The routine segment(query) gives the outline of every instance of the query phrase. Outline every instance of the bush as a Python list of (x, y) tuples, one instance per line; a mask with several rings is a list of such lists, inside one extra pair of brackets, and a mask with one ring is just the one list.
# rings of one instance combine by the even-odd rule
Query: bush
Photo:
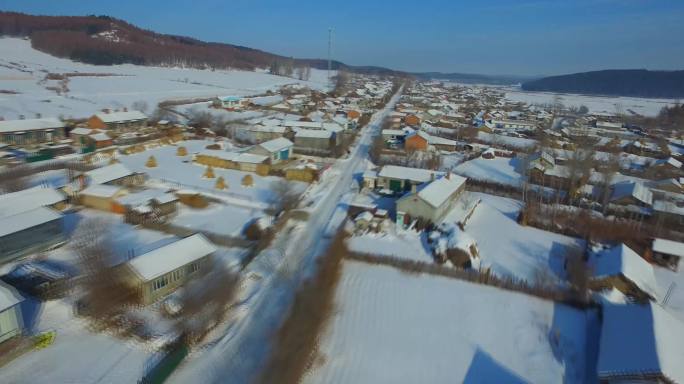
[(244, 176), (242, 180), (242, 185), (246, 187), (250, 187), (254, 185), (254, 181), (252, 175), (251, 175), (248, 174)]

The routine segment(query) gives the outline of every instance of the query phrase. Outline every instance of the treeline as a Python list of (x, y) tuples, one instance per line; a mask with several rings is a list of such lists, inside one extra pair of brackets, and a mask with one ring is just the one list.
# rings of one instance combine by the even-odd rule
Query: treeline
[(676, 71), (623, 70), (605, 70), (548, 77), (527, 82), (522, 85), (523, 90), (606, 95), (665, 98), (679, 98), (684, 96), (684, 70)]

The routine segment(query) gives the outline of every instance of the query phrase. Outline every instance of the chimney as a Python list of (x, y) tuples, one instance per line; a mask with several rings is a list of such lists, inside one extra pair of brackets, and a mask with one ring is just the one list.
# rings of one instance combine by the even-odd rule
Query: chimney
[(124, 107), (123, 110), (123, 112), (128, 112), (128, 108), (126, 107)]
[(447, 180), (450, 180), (451, 178), (451, 171), (449, 171), (445, 174), (447, 175), (445, 176)]

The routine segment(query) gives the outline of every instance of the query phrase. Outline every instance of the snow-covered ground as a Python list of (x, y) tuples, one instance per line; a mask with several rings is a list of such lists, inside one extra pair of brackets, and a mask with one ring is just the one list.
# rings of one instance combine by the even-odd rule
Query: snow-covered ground
[(592, 370), (585, 366), (587, 349), (595, 349), (596, 345), (587, 346), (587, 327), (595, 321), (595, 316), (565, 306), (523, 295), (443, 277), (407, 274), (386, 266), (377, 266), (356, 262), (345, 262), (342, 278), (337, 290), (337, 307), (320, 342), (320, 365), (314, 367), (305, 378), (306, 383), (530, 383), (586, 382), (586, 372)]
[(564, 277), (563, 267), (565, 254), (568, 248), (574, 246), (583, 247), (581, 240), (530, 227), (522, 226), (515, 221), (522, 206), (522, 202), (507, 198), (480, 193), (469, 193), (475, 198), (482, 199), (464, 230), (477, 241), (481, 259), (481, 268), (490, 267), (493, 272), (501, 276), (511, 276), (533, 282), (539, 273), (549, 273), (559, 279)]
[(361, 253), (370, 253), (376, 255), (389, 256), (412, 260), (420, 261), (429, 263), (434, 261), (427, 243), (425, 235), (411, 231), (403, 231), (398, 234), (375, 234), (371, 233), (358, 236), (354, 236), (349, 239), (347, 243), (350, 250)]
[(528, 104), (552, 104), (557, 95), (565, 107), (578, 107), (585, 104), (591, 113), (603, 113), (614, 114), (619, 110), (623, 113), (630, 114), (630, 110), (642, 115), (649, 116), (657, 115), (663, 107), (674, 104), (676, 100), (670, 99), (653, 99), (647, 98), (625, 97), (594, 96), (574, 94), (559, 94), (548, 92), (533, 92), (523, 91), (518, 88), (505, 88), (505, 98), (510, 101), (515, 102), (524, 102)]
[[(300, 83), (314, 89), (326, 89), (328, 85), (326, 71), (312, 70), (310, 81), (302, 81), (261, 72), (209, 70), (138, 66), (129, 64), (112, 66), (96, 66), (54, 57), (32, 48), (28, 40), (16, 38), (0, 38), (0, 90), (18, 92), (18, 94), (0, 94), (0, 115), (6, 119), (16, 119), (20, 114), (30, 118), (39, 112), (43, 117), (58, 116), (78, 118), (88, 117), (104, 108), (115, 108), (130, 107), (135, 101), (145, 101), (151, 110), (161, 101), (230, 95), (245, 96), (260, 94), (287, 84)], [(59, 85), (54, 81), (41, 82), (48, 73), (65, 73), (78, 72), (85, 73), (114, 74), (118, 76), (96, 77), (72, 77), (68, 84), (69, 92), (61, 96), (45, 87)]]
[[(190, 141), (180, 142), (175, 146), (164, 146), (149, 149), (143, 152), (120, 156), (118, 160), (132, 170), (147, 173), (151, 178), (165, 182), (168, 186), (183, 189), (195, 189), (199, 192), (205, 192), (238, 200), (247, 205), (264, 207), (274, 196), (271, 187), (272, 183), (282, 179), (278, 177), (263, 177), (251, 172), (214, 168), (215, 179), (202, 178), (207, 167), (192, 162), (192, 155), (205, 149), (213, 141), (197, 140)], [(216, 179), (223, 176), (228, 188), (224, 190), (215, 189)], [(247, 175), (251, 175), (254, 182), (253, 186), (242, 186), (242, 179)], [(154, 156), (158, 166), (153, 168), (149, 168), (144, 165), (150, 156)], [(176, 156), (178, 146), (184, 146), (188, 152), (188, 156)], [(308, 184), (299, 182), (292, 183), (302, 193)]]
[(181, 206), (176, 216), (172, 219), (171, 223), (177, 225), (195, 230), (208, 231), (216, 234), (232, 236), (240, 236), (246, 225), (254, 219), (258, 218), (264, 215), (262, 210), (246, 208), (230, 205), (213, 203), (204, 209), (197, 209)]
[[(43, 349), (31, 351), (14, 360), (2, 368), (0, 381), (6, 383), (33, 383), (40, 382), (63, 383), (136, 383), (144, 373), (144, 367), (154, 354), (133, 341), (125, 341), (104, 333), (94, 333), (88, 330), (88, 324), (83, 320), (74, 317), (71, 305), (61, 300), (42, 303), (29, 303), (31, 308), (27, 311), (35, 332), (56, 331), (55, 343)], [(23, 313), (26, 319), (27, 313)]]
[(472, 179), (497, 183), (505, 185), (518, 186), (522, 185), (522, 176), (518, 171), (520, 161), (516, 158), (509, 158), (499, 157), (492, 159), (487, 159), (480, 157), (460, 164), (453, 169), (455, 173)]

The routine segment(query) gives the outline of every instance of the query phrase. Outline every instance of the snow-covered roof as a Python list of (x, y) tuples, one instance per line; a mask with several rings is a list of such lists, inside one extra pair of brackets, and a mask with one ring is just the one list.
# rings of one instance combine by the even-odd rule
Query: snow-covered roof
[(108, 113), (101, 113), (94, 115), (105, 123), (118, 123), (136, 121), (147, 119), (147, 117), (143, 112), (133, 110), (133, 111), (114, 112)]
[(684, 216), (684, 206), (679, 206), (675, 203), (671, 201), (665, 200), (656, 200), (653, 205), (653, 210), (657, 212), (662, 212), (675, 215)]
[(143, 205), (149, 203), (153, 199), (163, 204), (169, 202), (179, 200), (173, 193), (168, 193), (162, 190), (156, 189), (148, 189), (140, 192), (133, 193), (117, 198), (118, 202), (124, 205), (132, 206), (136, 206)]
[(295, 138), (311, 138), (330, 139), (334, 133), (332, 131), (322, 130), (302, 129), (295, 132)]
[(461, 176), (450, 174), (432, 182), (422, 189), (417, 193), (420, 198), (433, 207), (438, 208), (447, 201), (457, 190), (463, 186), (467, 179)]
[(278, 152), (293, 146), (294, 145), (291, 141), (286, 138), (281, 137), (261, 143), (259, 146), (272, 153), (274, 152)]
[(0, 282), (0, 313), (10, 308), (23, 301), (24, 299), (17, 291), (15, 288), (1, 281)]
[(593, 257), (592, 265), (595, 278), (600, 278), (621, 275), (628, 279), (638, 286), (641, 290), (653, 297), (657, 297), (657, 285), (653, 268), (650, 264), (630, 248), (624, 244), (619, 245), (603, 251)]
[(343, 127), (336, 123), (324, 122), (317, 122), (299, 121), (287, 120), (282, 122), (282, 125), (288, 127), (297, 127), (315, 129), (321, 129), (333, 131), (338, 131), (343, 130)]
[(115, 196), (122, 188), (118, 186), (107, 185), (103, 184), (93, 184), (79, 193), (82, 195), (109, 198)]
[(633, 197), (644, 204), (651, 205), (653, 198), (652, 192), (645, 186), (641, 183), (627, 181), (629, 182), (620, 182), (612, 185), (613, 191), (612, 190), (611, 201), (612, 201), (626, 197)]
[(407, 133), (403, 130), (397, 129), (383, 129), (381, 133), (384, 136), (403, 136)]
[(205, 156), (216, 157), (224, 160), (231, 161), (239, 163), (245, 163), (262, 164), (270, 158), (267, 156), (254, 154), (243, 152), (230, 152), (218, 150), (204, 150), (198, 154)]
[(111, 140), (111, 139), (107, 134), (100, 132), (102, 133), (98, 133), (90, 135), (89, 136), (90, 138), (96, 141), (104, 141)]
[(674, 241), (660, 238), (656, 238), (653, 243), (652, 248), (654, 252), (681, 257), (684, 257), (684, 243)]
[(196, 261), (213, 253), (217, 249), (201, 234), (196, 234), (159, 248), (139, 256), (129, 261), (128, 264), (136, 274), (140, 276), (144, 281), (149, 281)]
[(14, 120), (0, 121), (0, 133), (39, 130), (60, 129), (65, 127), (65, 124), (57, 118), (42, 118), (38, 119)]
[(81, 127), (77, 127), (69, 132), (70, 135), (88, 135), (93, 134), (94, 130), (87, 128)]
[(416, 183), (424, 183), (433, 180), (437, 176), (443, 174), (442, 172), (433, 171), (424, 169), (414, 168), (392, 165), (387, 165), (382, 167), (381, 171), (378, 174), (379, 177), (384, 177), (412, 181)]
[(130, 170), (120, 163), (109, 165), (86, 172), (85, 174), (93, 184), (102, 184), (106, 183), (126, 177), (134, 174), (134, 172)]
[(41, 207), (53, 205), (67, 199), (61, 192), (51, 188), (39, 187), (32, 188), (16, 192), (0, 195), (0, 217), (8, 216), (32, 210)]
[(40, 207), (29, 211), (22, 212), (9, 216), (0, 217), (0, 237), (1, 237), (27, 229), (59, 219), (61, 219), (62, 215), (54, 210), (44, 207)]
[(638, 375), (663, 375), (673, 382), (684, 382), (684, 327), (683, 323), (657, 304), (651, 303), (645, 305), (627, 304), (629, 305), (604, 304), (603, 311), (603, 319), (597, 367), (599, 378), (605, 378)]

